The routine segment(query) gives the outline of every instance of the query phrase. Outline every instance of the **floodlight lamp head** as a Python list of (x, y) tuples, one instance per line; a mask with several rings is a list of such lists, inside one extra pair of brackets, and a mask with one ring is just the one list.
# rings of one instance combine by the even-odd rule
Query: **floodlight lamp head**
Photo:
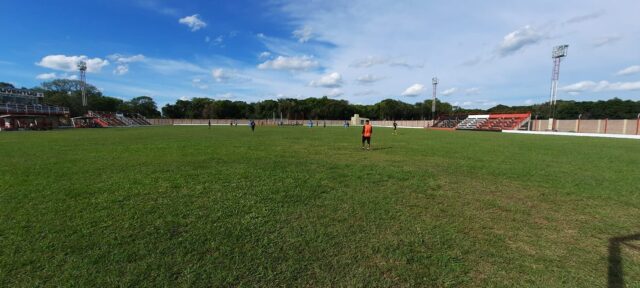
[(82, 61), (80, 61), (77, 65), (78, 69), (81, 71), (86, 71), (87, 69), (87, 67), (86, 62)]
[(552, 54), (552, 58), (560, 58), (565, 57), (567, 56), (568, 46), (570, 45), (560, 45), (555, 47), (554, 48)]
[(438, 81), (437, 77), (433, 77), (432, 80), (432, 84), (436, 85), (437, 83), (438, 85)]

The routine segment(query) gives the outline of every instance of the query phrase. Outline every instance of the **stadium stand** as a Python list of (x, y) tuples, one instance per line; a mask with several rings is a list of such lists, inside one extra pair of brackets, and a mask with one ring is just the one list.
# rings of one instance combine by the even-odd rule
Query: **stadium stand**
[(477, 127), (488, 120), (490, 115), (469, 115), (466, 119), (459, 123), (456, 129), (463, 130), (473, 130), (477, 129)]
[(478, 125), (477, 129), (480, 130), (500, 131), (505, 130), (514, 130), (518, 129), (524, 125), (529, 123), (530, 117), (530, 113), (525, 114), (491, 114), (488, 120)]
[(454, 116), (444, 115), (438, 117), (435, 122), (432, 126), (434, 128), (454, 128), (469, 116), (467, 115), (456, 115)]
[(23, 89), (7, 88), (3, 87), (0, 90), (0, 130), (40, 130), (57, 128), (63, 123), (68, 122), (69, 109), (66, 107), (62, 107), (44, 104), (44, 93)]
[(477, 130), (492, 131), (515, 130), (527, 125), (530, 122), (531, 116), (530, 112), (525, 114), (501, 114), (479, 115), (471, 115), (465, 120), (460, 123), (456, 128), (462, 130)]
[[(152, 124), (148, 120), (139, 114), (125, 114), (109, 112), (90, 111), (83, 117), (78, 117), (73, 119), (84, 120), (80, 123), (85, 123), (88, 118), (100, 127), (120, 127), (143, 126), (147, 126)], [(86, 124), (81, 127), (92, 127), (92, 125), (86, 125)]]

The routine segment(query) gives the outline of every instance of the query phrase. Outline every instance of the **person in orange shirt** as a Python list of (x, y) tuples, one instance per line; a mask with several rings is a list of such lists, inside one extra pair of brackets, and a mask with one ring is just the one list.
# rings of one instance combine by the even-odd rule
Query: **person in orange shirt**
[(369, 150), (370, 150), (371, 146), (371, 136), (373, 131), (372, 125), (371, 125), (369, 120), (366, 120), (362, 132), (362, 148), (364, 151), (365, 147), (365, 141), (366, 141), (368, 145), (366, 149)]

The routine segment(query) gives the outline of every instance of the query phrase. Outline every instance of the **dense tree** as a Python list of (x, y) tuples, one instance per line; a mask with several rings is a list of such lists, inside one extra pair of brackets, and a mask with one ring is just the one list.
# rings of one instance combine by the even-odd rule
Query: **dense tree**
[[(130, 113), (136, 113), (148, 118), (152, 118), (161, 116), (159, 110), (158, 112), (157, 106), (155, 102), (152, 97), (146, 96), (139, 96), (132, 99), (121, 104), (118, 108), (119, 111)], [(107, 111), (113, 111), (111, 110), (104, 110)]]
[[(386, 99), (371, 105), (361, 105), (351, 104), (346, 101), (324, 97), (300, 99), (286, 98), (275, 100), (267, 100), (254, 103), (247, 103), (242, 101), (216, 100), (205, 98), (195, 98), (189, 101), (179, 100), (174, 104), (168, 104), (162, 108), (164, 118), (217, 118), (228, 119), (251, 118), (271, 118), (275, 115), (278, 119), (282, 113), (284, 119), (298, 120), (313, 119), (349, 119), (354, 113), (376, 120), (410, 120), (431, 119), (432, 100), (427, 100), (411, 104), (392, 99)], [(640, 111), (640, 101), (622, 100), (616, 98), (606, 101), (589, 102), (559, 101), (556, 112), (556, 118), (563, 119), (575, 119), (581, 114), (584, 119), (592, 118), (609, 118), (614, 119), (635, 118)], [(545, 104), (538, 104), (526, 106), (514, 106), (498, 105), (487, 110), (479, 109), (465, 109), (437, 100), (436, 105), (437, 115), (456, 115), (502, 113), (532, 113), (533, 117), (547, 118), (549, 114), (549, 106)]]

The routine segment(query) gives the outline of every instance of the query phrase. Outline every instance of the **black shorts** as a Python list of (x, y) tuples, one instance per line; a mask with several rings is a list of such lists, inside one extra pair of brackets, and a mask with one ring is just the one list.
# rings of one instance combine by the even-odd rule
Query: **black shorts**
[(362, 136), (362, 142), (364, 145), (365, 141), (369, 144), (370, 144), (371, 140), (371, 139), (370, 135), (369, 137)]

